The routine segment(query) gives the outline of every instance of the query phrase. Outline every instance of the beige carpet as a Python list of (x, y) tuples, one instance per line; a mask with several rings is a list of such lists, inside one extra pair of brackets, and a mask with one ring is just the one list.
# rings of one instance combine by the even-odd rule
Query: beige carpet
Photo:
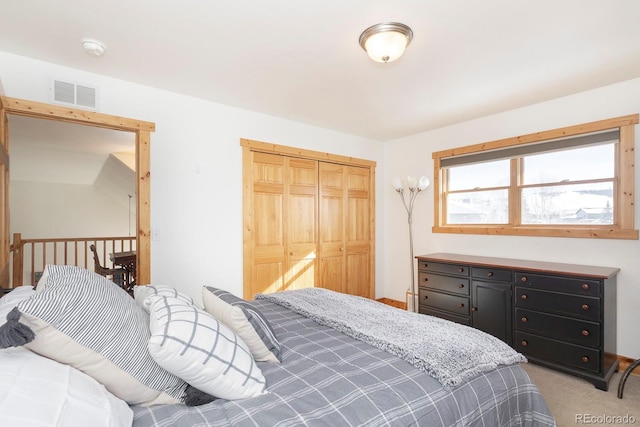
[[(595, 388), (590, 382), (536, 365), (532, 363), (528, 363), (523, 366), (544, 397), (559, 427), (582, 425), (597, 426), (625, 425), (640, 426), (640, 375), (630, 375), (627, 380), (624, 388), (623, 399), (617, 399), (617, 391), (622, 371), (615, 374), (609, 384), (609, 390), (605, 392)], [(633, 372), (639, 374), (640, 366)]]

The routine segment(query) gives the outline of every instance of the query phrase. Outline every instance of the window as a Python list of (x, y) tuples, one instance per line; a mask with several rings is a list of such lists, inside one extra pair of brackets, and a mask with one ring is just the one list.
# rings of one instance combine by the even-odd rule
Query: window
[(638, 239), (638, 231), (634, 229), (634, 126), (638, 121), (638, 114), (618, 118), (433, 153), (436, 188), (434, 232), (605, 238)]

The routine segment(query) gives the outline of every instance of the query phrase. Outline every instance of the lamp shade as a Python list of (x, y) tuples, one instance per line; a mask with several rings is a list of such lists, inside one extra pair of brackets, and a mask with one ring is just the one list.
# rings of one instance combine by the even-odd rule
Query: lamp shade
[(392, 185), (396, 191), (402, 190), (403, 189), (403, 185), (401, 180), (397, 177), (394, 177), (392, 180)]
[(430, 184), (430, 183), (429, 179), (425, 176), (421, 176), (418, 182), (418, 187), (420, 191), (422, 191), (426, 189)]
[(403, 54), (413, 37), (413, 31), (407, 26), (400, 23), (388, 22), (390, 23), (380, 23), (366, 29), (361, 35), (359, 41), (362, 47), (374, 61), (386, 63), (391, 62), (399, 58)]

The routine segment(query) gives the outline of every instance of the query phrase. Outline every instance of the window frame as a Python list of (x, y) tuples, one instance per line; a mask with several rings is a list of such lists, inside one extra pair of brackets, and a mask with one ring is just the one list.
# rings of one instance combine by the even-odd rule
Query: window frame
[[(440, 233), (529, 236), (621, 239), (638, 240), (639, 234), (634, 225), (635, 209), (635, 180), (634, 127), (639, 121), (639, 114), (629, 115), (493, 141), (445, 150), (432, 153), (434, 165), (434, 225), (431, 232)], [(441, 166), (441, 160), (485, 152), (504, 150), (529, 144), (537, 144), (579, 135), (611, 130), (619, 130), (619, 139), (616, 145), (615, 156), (614, 197), (613, 206), (615, 214), (614, 224), (598, 225), (564, 224), (560, 225), (543, 224), (521, 225), (520, 201), (522, 189), (518, 175), (517, 158), (512, 158), (510, 162), (510, 172), (508, 224), (446, 224), (446, 201), (444, 196), (446, 173), (446, 168)]]

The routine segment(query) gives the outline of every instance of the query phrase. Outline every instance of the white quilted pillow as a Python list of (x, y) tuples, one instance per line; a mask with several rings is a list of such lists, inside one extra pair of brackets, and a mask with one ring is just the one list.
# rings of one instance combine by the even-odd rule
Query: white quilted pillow
[(146, 298), (145, 304), (149, 307), (151, 337), (148, 345), (150, 354), (160, 366), (201, 391), (222, 399), (231, 400), (254, 397), (265, 393), (265, 378), (255, 362), (246, 344), (231, 330), (206, 312), (177, 298), (168, 296), (153, 295)]
[(132, 425), (133, 413), (127, 404), (113, 395), (94, 379), (72, 367), (38, 355), (24, 348), (8, 348), (0, 351), (0, 426), (41, 427), (123, 427)]

